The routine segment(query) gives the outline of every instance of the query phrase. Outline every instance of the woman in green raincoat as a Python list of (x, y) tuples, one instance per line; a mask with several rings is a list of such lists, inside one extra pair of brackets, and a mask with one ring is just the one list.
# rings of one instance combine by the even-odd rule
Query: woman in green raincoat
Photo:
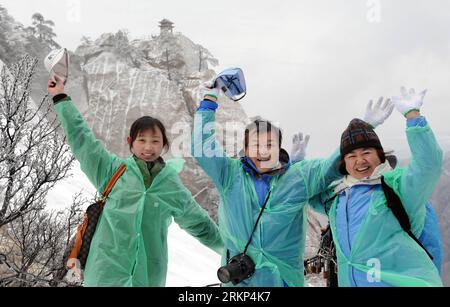
[(69, 144), (83, 171), (98, 191), (103, 191), (110, 178), (122, 163), (126, 163), (126, 170), (112, 190), (97, 226), (91, 245), (84, 273), (84, 286), (165, 286), (168, 258), (167, 234), (172, 217), (181, 227), (205, 245), (219, 253), (222, 251), (223, 244), (216, 225), (196, 202), (187, 188), (184, 187), (178, 175), (183, 166), (183, 160), (164, 161), (160, 156), (163, 149), (169, 147), (164, 127), (159, 120), (149, 117), (140, 118), (132, 125), (128, 142), (133, 156), (124, 160), (107, 151), (102, 143), (97, 140), (68, 96), (64, 94), (64, 84), (58, 79), (56, 85), (50, 80), (48, 84), (48, 91), (53, 97), (57, 115), (65, 132)]
[(341, 151), (342, 159), (340, 165), (341, 172), (346, 175), (343, 180), (333, 183), (329, 190), (310, 201), (313, 207), (329, 214), (329, 218), (337, 253), (339, 286), (348, 287), (430, 286), (443, 286), (436, 267), (426, 250), (422, 247), (404, 230), (388, 205), (382, 186), (382, 179), (391, 188), (400, 199), (409, 219), (413, 235), (418, 239), (424, 228), (427, 201), (430, 197), (440, 177), (442, 170), (442, 152), (426, 119), (419, 113), (426, 91), (416, 95), (414, 90), (407, 91), (402, 87), (402, 96), (393, 98), (394, 105), (407, 119), (406, 134), (412, 155), (410, 163), (404, 168), (399, 167), (392, 169), (387, 160), (378, 137), (372, 128), (383, 122), (389, 113), (379, 109), (372, 112), (369, 108), (364, 121), (357, 119), (352, 120), (342, 135), (341, 142)]

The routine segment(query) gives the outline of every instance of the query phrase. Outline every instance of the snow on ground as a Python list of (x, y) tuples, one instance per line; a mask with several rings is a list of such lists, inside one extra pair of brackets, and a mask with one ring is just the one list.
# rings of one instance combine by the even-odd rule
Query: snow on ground
[(201, 243), (178, 227), (177, 223), (172, 223), (169, 229), (169, 236), (168, 240), (169, 250), (169, 256), (168, 273), (166, 286), (177, 286), (182, 287), (189, 286), (202, 287), (220, 282), (217, 277), (217, 271), (220, 266), (220, 256), (215, 252), (202, 245)]
[(83, 197), (90, 201), (93, 201), (95, 197), (96, 191), (92, 184), (90, 183), (88, 179), (81, 170), (78, 161), (75, 160), (73, 168), (70, 172), (71, 176), (57, 183), (57, 185), (51, 190), (49, 192), (47, 196), (47, 200), (48, 204), (47, 208), (51, 210), (59, 210), (65, 207), (68, 207), (72, 203), (72, 199), (75, 194), (82, 192), (82, 197)]
[(319, 274), (310, 274), (305, 277), (305, 283), (310, 287), (326, 287), (326, 281), (323, 277), (323, 274), (321, 273)]

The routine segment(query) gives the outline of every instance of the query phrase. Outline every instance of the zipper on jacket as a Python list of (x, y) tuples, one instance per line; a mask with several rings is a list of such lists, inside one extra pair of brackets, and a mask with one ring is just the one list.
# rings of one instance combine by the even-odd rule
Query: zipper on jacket
[(349, 248), (349, 258), (351, 253), (352, 248), (350, 239), (350, 235), (349, 218), (349, 208), (348, 210), (349, 204), (350, 195), (350, 191), (349, 189), (345, 191), (346, 199), (345, 205), (346, 219), (346, 229), (347, 237)]
[[(346, 191), (345, 189), (346, 201), (345, 207), (346, 211), (346, 227), (347, 237), (349, 248), (349, 253), (348, 258), (351, 258), (352, 246), (350, 238), (349, 216), (348, 207), (349, 207), (350, 193), (350, 189), (347, 189)], [(354, 268), (353, 266), (349, 264), (350, 268), (350, 277), (352, 282), (354, 286), (357, 286), (354, 276)]]

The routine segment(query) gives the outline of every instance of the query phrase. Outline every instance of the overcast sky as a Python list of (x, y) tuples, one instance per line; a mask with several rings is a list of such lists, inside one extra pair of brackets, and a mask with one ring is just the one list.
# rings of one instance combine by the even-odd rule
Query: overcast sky
[[(158, 22), (165, 17), (175, 22), (175, 29), (206, 48), (221, 62), (216, 71), (232, 66), (242, 67), (248, 83), (248, 93), (242, 104), (249, 116), (260, 115), (280, 123), (285, 132), (285, 139), (289, 142), (291, 135), (299, 130), (312, 135), (307, 157), (326, 156), (339, 144), (340, 135), (352, 118), (363, 115), (368, 100), (397, 94), (401, 85), (429, 90), (422, 112), (427, 118), (444, 148), (450, 151), (450, 1), (446, 0), (231, 0), (224, 1), (198, 0), (131, 0), (127, 1), (111, 0), (41, 0), (37, 1), (15, 0), (2, 0), (1, 3), (15, 19), (30, 26), (32, 13), (39, 12), (54, 21), (58, 42), (72, 50), (76, 49), (83, 35), (96, 39), (102, 33), (128, 29), (133, 39), (159, 33)], [(406, 147), (403, 117), (395, 111), (389, 120), (377, 130), (384, 146), (402, 152)]]

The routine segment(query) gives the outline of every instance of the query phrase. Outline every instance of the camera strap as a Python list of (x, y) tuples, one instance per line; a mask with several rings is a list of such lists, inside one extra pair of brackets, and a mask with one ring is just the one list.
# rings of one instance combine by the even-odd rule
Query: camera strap
[(242, 253), (246, 254), (248, 247), (250, 244), (252, 240), (253, 235), (256, 230), (257, 226), (262, 215), (265, 209), (271, 193), (271, 191), (270, 190), (266, 198), (263, 206), (260, 212), (249, 239), (244, 249), (244, 252)]

